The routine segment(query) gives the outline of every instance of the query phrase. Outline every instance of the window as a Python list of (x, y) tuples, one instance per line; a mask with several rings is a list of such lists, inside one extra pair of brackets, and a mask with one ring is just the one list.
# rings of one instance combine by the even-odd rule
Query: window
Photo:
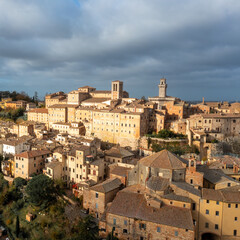
[(125, 233), (127, 233), (127, 229), (123, 229), (123, 233), (127, 234)]
[(196, 204), (194, 203), (192, 203), (192, 210), (195, 210), (196, 208)]
[(237, 221), (237, 217), (235, 217), (234, 220)]
[(206, 222), (205, 224), (205, 228), (209, 228), (209, 223)]
[(142, 229), (146, 230), (146, 224), (140, 223), (139, 224), (139, 229), (141, 230)]
[(209, 200), (206, 200), (206, 203), (209, 203)]
[(116, 220), (117, 219), (113, 218), (113, 225), (116, 225)]
[(126, 227), (127, 223), (127, 220), (124, 220), (124, 224)]
[(98, 209), (98, 203), (95, 204), (96, 209)]
[(219, 211), (216, 211), (215, 215), (218, 216), (219, 216)]
[(160, 233), (161, 232), (161, 228), (159, 227), (157, 227), (157, 232)]
[(18, 168), (18, 163), (16, 163), (16, 168)]
[(219, 201), (216, 201), (216, 204), (219, 205)]
[(234, 230), (233, 233), (234, 236), (237, 236), (237, 230)]
[(228, 204), (228, 208), (231, 208), (231, 204)]
[(193, 184), (193, 179), (190, 179), (190, 184)]
[(97, 192), (96, 193), (96, 198), (98, 198), (98, 196), (99, 196)]
[(215, 224), (215, 229), (218, 230), (219, 229), (218, 224)]
[(238, 204), (237, 205), (236, 203), (235, 208), (238, 208)]
[(226, 184), (228, 185), (229, 188), (231, 185), (231, 183)]
[(209, 210), (207, 208), (206, 210), (206, 214), (209, 214)]
[(175, 236), (178, 236), (178, 231), (175, 231)]

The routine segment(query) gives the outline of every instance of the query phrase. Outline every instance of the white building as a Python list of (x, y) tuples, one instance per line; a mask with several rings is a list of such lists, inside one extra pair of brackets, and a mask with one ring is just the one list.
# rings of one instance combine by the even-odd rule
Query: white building
[(2, 152), (3, 156), (10, 155), (10, 154), (13, 155), (18, 154), (25, 151), (29, 151), (30, 149), (30, 144), (28, 144), (26, 140), (7, 140), (9, 141), (4, 141), (2, 144)]

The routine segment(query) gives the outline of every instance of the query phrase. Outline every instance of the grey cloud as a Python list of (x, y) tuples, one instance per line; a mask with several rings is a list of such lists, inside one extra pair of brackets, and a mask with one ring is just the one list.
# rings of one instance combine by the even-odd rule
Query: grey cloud
[(69, 91), (86, 83), (102, 89), (104, 85), (109, 90), (111, 80), (119, 79), (124, 81), (125, 87), (131, 95), (136, 97), (156, 95), (159, 78), (165, 76), (168, 80), (168, 93), (185, 99), (200, 99), (203, 95), (208, 99), (228, 99), (235, 100), (238, 96), (237, 88), (240, 88), (239, 75), (240, 49), (239, 45), (240, 35), (238, 30), (240, 3), (236, 0), (191, 1), (191, 0), (154, 1), (134, 0), (129, 1), (89, 0), (79, 1), (79, 5), (76, 5), (76, 0), (69, 1), (57, 0), (32, 1), (28, 0), (6, 0), (0, 2), (0, 89), (14, 89), (27, 91), (31, 94), (37, 89), (43, 95), (47, 92), (51, 92), (60, 90)]

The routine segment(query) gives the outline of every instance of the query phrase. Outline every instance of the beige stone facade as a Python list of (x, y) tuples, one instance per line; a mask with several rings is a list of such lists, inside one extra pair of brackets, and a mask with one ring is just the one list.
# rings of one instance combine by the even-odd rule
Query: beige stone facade
[(24, 122), (19, 124), (14, 124), (12, 129), (12, 133), (17, 135), (19, 137), (26, 136), (30, 136), (34, 135), (34, 127), (32, 123)]
[(53, 123), (52, 125), (52, 129), (59, 131), (59, 133), (67, 133), (72, 136), (77, 136), (84, 135), (85, 133), (85, 128), (82, 123), (74, 123), (76, 122), (68, 123), (64, 123), (58, 122), (60, 123)]
[(212, 238), (214, 235), (216, 239), (224, 239), (229, 240), (240, 239), (240, 232), (239, 230), (240, 224), (239, 220), (240, 216), (239, 203), (240, 205), (239, 199), (240, 199), (239, 195), (239, 191), (237, 189), (227, 190), (218, 191), (210, 189), (203, 189), (203, 194), (200, 207), (200, 211), (199, 232), (203, 239), (207, 239), (208, 233), (211, 233)]
[(17, 101), (10, 101), (5, 103), (6, 108), (10, 108), (15, 109), (21, 108), (26, 109), (26, 106), (27, 102), (23, 100), (19, 100)]
[(143, 194), (130, 192), (122, 190), (124, 191), (119, 192), (114, 200), (110, 205), (106, 213), (105, 221), (99, 221), (100, 234), (103, 238), (114, 230), (114, 235), (120, 239), (140, 239), (145, 240), (149, 239), (153, 240), (162, 239), (194, 239), (194, 227), (192, 221), (191, 211), (189, 209), (170, 206), (161, 206), (161, 205), (153, 207), (148, 205), (147, 201)]
[(56, 92), (58, 93), (50, 94), (45, 96), (45, 104), (46, 108), (49, 108), (50, 106), (58, 104), (63, 103), (67, 96), (62, 92)]
[(27, 114), (28, 116), (28, 120), (31, 121), (43, 123), (48, 123), (48, 109), (42, 108), (34, 108), (36, 109), (29, 110)]
[(200, 131), (201, 132), (206, 133), (207, 137), (211, 140), (215, 139), (222, 140), (227, 137), (235, 137), (239, 136), (240, 130), (240, 114), (203, 114), (199, 115), (193, 115), (193, 116), (189, 118), (190, 128), (196, 131)]
[(93, 186), (88, 189), (84, 189), (83, 192), (83, 206), (84, 208), (89, 210), (89, 213), (94, 215), (95, 217), (100, 218), (102, 218), (101, 217), (105, 211), (106, 207), (109, 202), (112, 202), (115, 197), (121, 186), (121, 181), (117, 178), (113, 179), (109, 179), (97, 185)]
[(55, 161), (50, 162), (45, 164), (44, 174), (48, 176), (50, 178), (54, 180), (58, 180), (63, 178), (63, 167), (61, 162)]
[(25, 179), (29, 179), (29, 178), (33, 173), (40, 174), (45, 166), (45, 159), (51, 155), (51, 152), (47, 150), (43, 150), (41, 151), (37, 150), (35, 151), (29, 151), (18, 154), (15, 155), (14, 160), (15, 164), (14, 173), (14, 177), (21, 177)]
[[(96, 159), (96, 147), (90, 146), (80, 145), (66, 153), (54, 152), (53, 155), (54, 160), (60, 162), (62, 167), (61, 178), (68, 183), (75, 184), (82, 183), (90, 180), (95, 184), (103, 181), (105, 177), (105, 162), (101, 159)], [(54, 174), (60, 175), (51, 171), (52, 176)], [(52, 170), (55, 171), (55, 169)]]
[(53, 123), (60, 122), (64, 123), (68, 122), (68, 107), (72, 107), (66, 104), (64, 105), (56, 104), (58, 105), (53, 105), (48, 108), (49, 116), (49, 127), (51, 128)]

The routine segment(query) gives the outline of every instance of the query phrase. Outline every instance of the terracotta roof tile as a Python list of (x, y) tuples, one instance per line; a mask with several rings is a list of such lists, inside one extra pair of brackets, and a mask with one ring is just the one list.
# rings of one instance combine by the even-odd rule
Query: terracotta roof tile
[(150, 156), (144, 158), (139, 161), (139, 164), (141, 164), (149, 167), (167, 169), (181, 169), (185, 168), (187, 164), (186, 160), (185, 160), (166, 150), (163, 150)]
[(48, 113), (48, 109), (42, 108), (37, 108), (29, 110), (30, 113), (46, 113), (47, 114)]
[(134, 154), (127, 150), (121, 147), (112, 147), (110, 150), (106, 150), (105, 153), (106, 156), (110, 156), (120, 158), (129, 157), (133, 157), (134, 155)]
[(83, 101), (81, 102), (84, 103), (100, 103), (110, 100), (110, 98), (98, 98), (94, 97), (96, 98), (90, 98)]
[(113, 174), (114, 175), (126, 177), (128, 172), (131, 168), (128, 168), (120, 166), (116, 166), (112, 168), (110, 172), (110, 174)]
[(120, 188), (121, 184), (122, 184), (120, 180), (117, 178), (113, 178), (115, 179), (109, 179), (105, 181), (90, 188), (92, 190), (99, 192), (105, 193), (109, 192), (118, 188)]
[(34, 151), (29, 151), (23, 152), (19, 154), (14, 155), (17, 157), (28, 158), (30, 158), (37, 157), (43, 155), (49, 154), (52, 152), (48, 150), (32, 150)]
[(164, 178), (155, 176), (151, 176), (148, 180), (146, 184), (148, 188), (154, 191), (163, 191), (168, 188), (170, 184), (169, 179)]
[(108, 207), (107, 213), (110, 213), (135, 219), (139, 219), (164, 225), (191, 230), (194, 230), (192, 219), (191, 211), (188, 209), (170, 206), (163, 206), (158, 209), (147, 205), (147, 201), (143, 194), (129, 192), (125, 191), (119, 192), (109, 208)]

